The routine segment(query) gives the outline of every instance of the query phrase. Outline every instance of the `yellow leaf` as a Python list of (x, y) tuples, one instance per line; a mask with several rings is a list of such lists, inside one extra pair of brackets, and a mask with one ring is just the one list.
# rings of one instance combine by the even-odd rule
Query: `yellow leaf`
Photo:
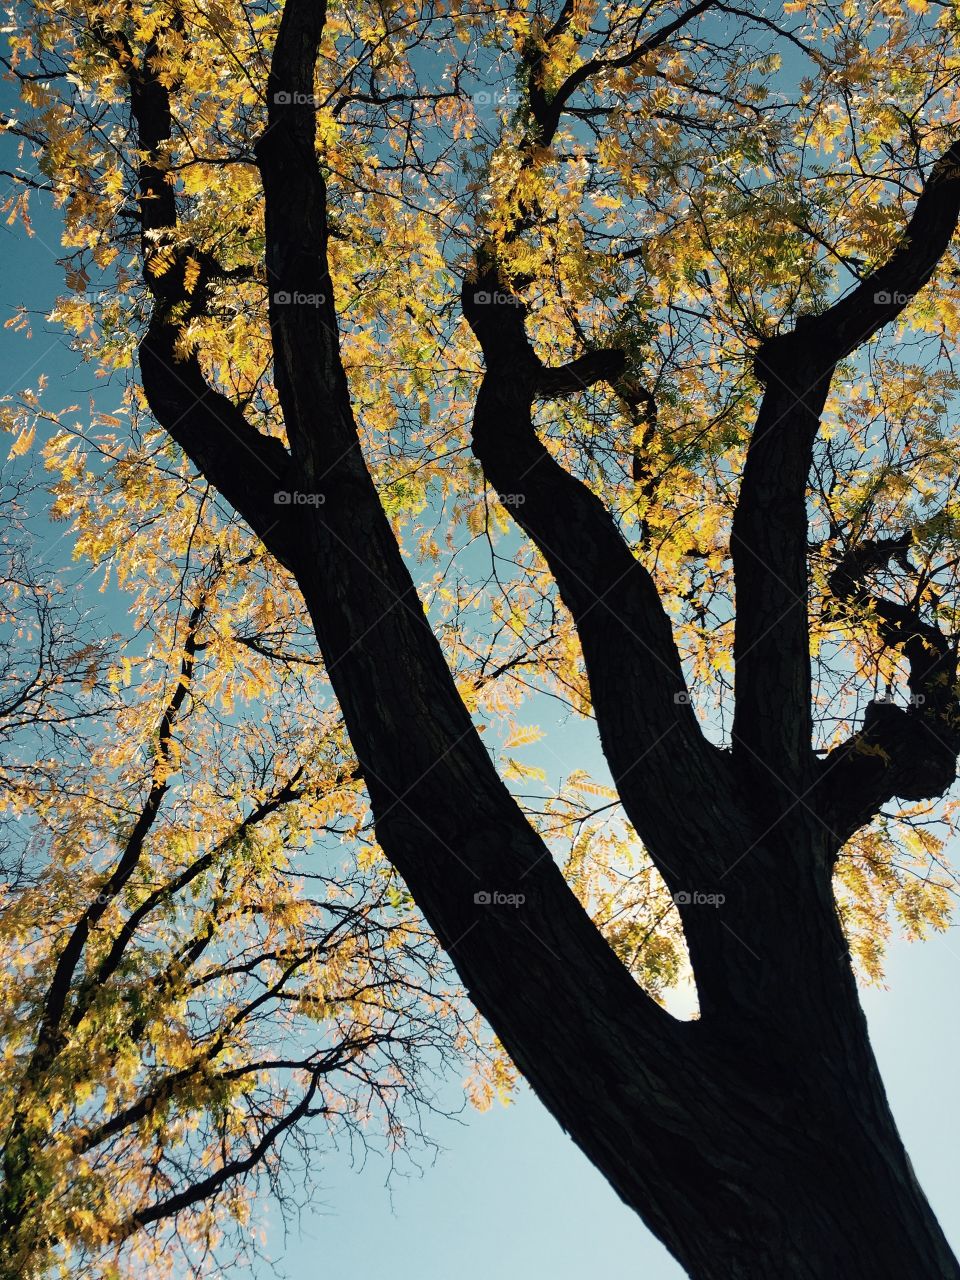
[(184, 287), (185, 291), (189, 296), (193, 293), (200, 274), (200, 263), (196, 258), (191, 255), (187, 259), (184, 271)]
[(13, 443), (8, 454), (8, 458), (14, 458), (24, 455), (30, 448), (34, 440), (36, 428), (34, 423), (29, 427), (24, 429), (19, 435)]
[(545, 771), (541, 768), (524, 764), (515, 760), (511, 757), (507, 757), (504, 772), (504, 778), (518, 780), (531, 779), (541, 781), (546, 781)]
[(543, 731), (537, 726), (514, 726), (507, 740), (504, 744), (504, 748), (508, 750), (520, 746), (528, 745), (536, 742), (544, 737)]

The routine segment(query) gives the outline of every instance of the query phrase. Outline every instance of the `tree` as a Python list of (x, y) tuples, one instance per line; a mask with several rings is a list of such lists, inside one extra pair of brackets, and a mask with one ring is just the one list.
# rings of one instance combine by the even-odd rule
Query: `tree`
[[(512, 1059), (559, 1122), (693, 1277), (960, 1276), (896, 1132), (869, 1043), (845, 935), (894, 904), (915, 922), (941, 919), (946, 881), (927, 872), (942, 848), (932, 822), (960, 750), (955, 637), (957, 448), (948, 417), (956, 382), (948, 353), (958, 328), (953, 236), (960, 210), (956, 12), (921, 0), (791, 4), (778, 17), (729, 3), (489, 6), (192, 3), (44, 3), (14, 4), (11, 66), (30, 111), (6, 122), (20, 142), (26, 188), (50, 186), (66, 206), (69, 287), (109, 286), (60, 301), (58, 314), (105, 371), (139, 360), (128, 411), (145, 406), (197, 475), (240, 515), (302, 599), (369, 796), (378, 840)], [(500, 602), (489, 607), (499, 669), (525, 670), (593, 716), (621, 805), (678, 913), (698, 990), (700, 1018), (678, 1023), (636, 979), (631, 940), (596, 924), (484, 748), (462, 650), (483, 644), (466, 615), (472, 602), (437, 569), (425, 609), (399, 540), (423, 516), (418, 551), (441, 557), (430, 527), (448, 508), (455, 529), (491, 539), (493, 572), (514, 559)], [(897, 830), (926, 883), (918, 894), (897, 871)], [(90, 525), (116, 547), (119, 516)]]

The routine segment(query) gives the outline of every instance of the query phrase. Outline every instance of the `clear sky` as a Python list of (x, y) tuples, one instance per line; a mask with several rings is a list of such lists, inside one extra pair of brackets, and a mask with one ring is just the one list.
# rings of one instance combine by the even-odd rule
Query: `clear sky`
[[(630, 1210), (625, 1207), (534, 1098), (523, 1089), (513, 1107), (465, 1113), (461, 1123), (437, 1120), (430, 1134), (444, 1149), (422, 1176), (395, 1178), (387, 1190), (385, 1162), (372, 1158), (359, 1173), (343, 1158), (330, 1159), (316, 1175), (324, 1190), (301, 1219), (302, 1236), (285, 1239), (268, 1202), (262, 1202), (260, 1219), (268, 1228), (268, 1247), (291, 1280), (349, 1276), (353, 1280), (489, 1280), (564, 1280), (613, 1275), (655, 1280), (674, 1280), (683, 1274)], [(895, 1112), (918, 1175), (955, 1248), (960, 1250), (960, 1115), (957, 1084), (960, 1053), (957, 992), (960, 987), (960, 929), (922, 945), (895, 945), (888, 969), (889, 990), (864, 993), (874, 1043)], [(33, 340), (0, 329), (0, 394), (35, 383), (40, 372), (50, 375), (52, 400), (83, 402), (95, 384), (43, 319), (61, 286), (55, 218), (36, 217), (33, 240), (0, 225), (0, 322), (22, 304), (35, 312)], [(576, 766), (597, 770), (597, 748), (586, 727), (568, 727), (547, 740), (568, 758), (540, 760), (552, 778)], [(255, 1272), (259, 1280), (279, 1274), (275, 1265), (264, 1265)], [(51, 560), (62, 561), (62, 548), (55, 549)]]

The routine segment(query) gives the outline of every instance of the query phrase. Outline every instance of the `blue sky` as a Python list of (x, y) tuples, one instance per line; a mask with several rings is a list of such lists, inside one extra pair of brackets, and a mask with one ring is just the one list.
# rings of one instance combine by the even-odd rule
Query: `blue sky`
[[(673, 1280), (683, 1274), (630, 1210), (625, 1207), (534, 1098), (523, 1088), (514, 1105), (485, 1113), (465, 1112), (460, 1122), (437, 1120), (430, 1133), (444, 1150), (421, 1176), (395, 1177), (386, 1188), (387, 1163), (374, 1157), (358, 1172), (343, 1155), (324, 1162), (315, 1175), (321, 1190), (301, 1220), (302, 1237), (285, 1239), (268, 1201), (261, 1202), (260, 1223), (268, 1229), (268, 1249), (291, 1280), (347, 1275), (363, 1280), (389, 1275), (394, 1280), (472, 1280), (493, 1275), (500, 1280), (571, 1280), (588, 1275), (624, 1274), (648, 1280)], [(895, 1113), (918, 1175), (955, 1248), (960, 1249), (960, 1207), (957, 1202), (960, 1127), (956, 1081), (960, 1052), (960, 1028), (956, 1016), (960, 971), (960, 929), (921, 945), (895, 944), (890, 957), (887, 991), (868, 990), (864, 996), (874, 1043)], [(33, 340), (0, 329), (0, 393), (35, 384), (40, 371), (50, 375), (52, 401), (84, 401), (95, 386), (91, 371), (83, 369), (44, 319), (61, 284), (54, 216), (36, 218), (37, 237), (28, 241), (20, 229), (0, 228), (3, 275), (0, 284), (0, 322), (22, 304), (35, 313)], [(562, 766), (598, 770), (598, 749), (587, 727), (566, 725), (547, 739), (566, 756)], [(540, 760), (553, 780), (562, 762), (546, 757)], [(257, 1280), (278, 1274), (273, 1264), (257, 1268)], [(63, 560), (63, 547), (51, 548), (53, 564)], [(58, 526), (50, 536), (60, 539), (66, 531)]]

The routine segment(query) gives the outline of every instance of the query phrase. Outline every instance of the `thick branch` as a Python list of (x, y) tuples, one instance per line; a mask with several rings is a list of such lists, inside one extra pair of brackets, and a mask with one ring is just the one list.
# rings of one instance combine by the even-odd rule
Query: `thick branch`
[(888, 260), (849, 294), (820, 315), (800, 317), (793, 331), (764, 341), (756, 356), (756, 374), (766, 389), (748, 450), (731, 541), (737, 604), (735, 636), (736, 684), (734, 751), (746, 768), (772, 770), (780, 780), (785, 798), (805, 792), (818, 774), (811, 743), (809, 628), (807, 609), (807, 546), (806, 484), (819, 423), (836, 363), (893, 320), (931, 277), (954, 232), (960, 210), (960, 144), (955, 144), (934, 166), (900, 244)]
[(278, 504), (274, 496), (280, 492), (284, 503), (292, 486), (290, 455), (278, 439), (261, 434), (228, 398), (208, 385), (196, 356), (179, 357), (176, 353), (177, 326), (157, 311), (138, 350), (142, 383), (152, 413), (204, 476), (240, 514), (273, 555), (288, 568), (294, 568), (298, 543), (296, 522), (298, 508)]
[[(606, 59), (592, 58), (573, 71), (554, 93), (547, 95), (542, 84), (543, 56), (536, 45), (532, 45), (527, 60), (530, 70), (530, 100), (531, 112), (538, 127), (538, 135), (531, 141), (541, 146), (550, 146), (565, 108), (577, 91), (597, 76), (634, 66), (702, 14), (715, 6), (715, 0), (701, 0), (663, 25), (622, 55)], [(573, 15), (573, 6), (565, 5), (560, 17), (543, 39), (547, 50), (567, 28)]]
[[(960, 141), (956, 141), (933, 165), (899, 245), (886, 263), (870, 274), (851, 292), (813, 320), (809, 331), (831, 367), (855, 350), (885, 326), (897, 318), (918, 292), (929, 282), (954, 235), (960, 215)], [(783, 358), (789, 359), (789, 340), (792, 334), (781, 340), (777, 338), (761, 359), (776, 373)]]
[(731, 537), (736, 599), (734, 654), (736, 666), (733, 753), (749, 775), (770, 777), (788, 800), (808, 787), (817, 764), (812, 749), (811, 673), (809, 647), (806, 487), (814, 443), (829, 386), (829, 376), (818, 375), (812, 359), (798, 359), (787, 385), (778, 380), (767, 387), (748, 449)]
[(954, 781), (960, 744), (960, 703), (957, 696), (957, 644), (946, 637), (935, 624), (921, 619), (919, 609), (872, 594), (865, 580), (871, 571), (884, 567), (892, 557), (904, 557), (913, 541), (909, 532), (902, 536), (868, 541), (849, 550), (831, 576), (830, 587), (837, 600), (873, 614), (883, 643), (901, 652), (908, 663), (909, 708), (901, 708), (886, 700), (870, 703), (861, 729), (827, 755), (821, 791), (833, 822), (845, 839), (871, 820), (888, 801), (896, 797), (911, 801), (939, 797)]
[(578, 394), (600, 380), (615, 383), (625, 370), (626, 363), (624, 354), (617, 350), (598, 350), (588, 352), (566, 364), (555, 368), (541, 367), (537, 374), (536, 393), (545, 398), (555, 398)]
[(535, 355), (524, 330), (524, 308), (493, 272), (486, 278), (463, 284), (463, 309), (483, 348), (486, 368), (474, 415), (473, 448), (488, 480), (546, 559), (562, 598), (573, 617), (583, 649), (601, 741), (627, 812), (672, 888), (680, 889), (691, 874), (707, 884), (714, 855), (721, 866), (722, 822), (702, 797), (724, 791), (728, 780), (721, 754), (705, 740), (690, 702), (671, 626), (651, 577), (635, 557), (603, 503), (586, 485), (568, 473), (542, 445), (533, 426), (532, 407), (535, 396), (570, 394), (603, 377), (616, 382), (624, 370), (624, 357), (615, 351), (589, 353), (558, 369), (545, 369)]
[[(205, 310), (208, 273), (203, 272), (191, 290), (187, 288), (186, 264), (189, 257), (203, 258), (188, 245), (177, 240), (176, 194), (167, 172), (165, 152), (173, 133), (169, 91), (151, 68), (157, 47), (152, 43), (139, 66), (134, 65), (125, 46), (119, 46), (118, 57), (128, 70), (132, 111), (144, 157), (140, 166), (140, 213), (145, 281), (154, 298), (154, 310), (139, 350), (142, 384), (152, 413), (209, 481), (246, 520), (275, 556), (290, 567), (296, 548), (295, 517), (290, 508), (274, 502), (275, 492), (289, 490), (289, 455), (279, 440), (256, 431), (234, 403), (207, 383), (196, 354), (179, 354), (176, 347), (184, 319)], [(161, 249), (174, 245), (174, 263), (162, 269)], [(116, 52), (117, 41), (103, 37)]]

